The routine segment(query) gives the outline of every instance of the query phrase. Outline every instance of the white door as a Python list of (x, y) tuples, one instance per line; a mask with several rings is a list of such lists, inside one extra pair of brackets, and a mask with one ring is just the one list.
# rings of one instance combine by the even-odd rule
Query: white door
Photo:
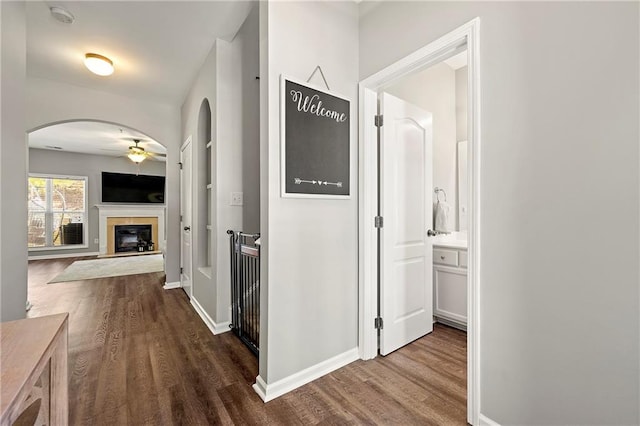
[(181, 286), (189, 297), (192, 298), (192, 240), (191, 236), (192, 214), (192, 151), (191, 140), (190, 138), (182, 145), (180, 156), (180, 161), (182, 165), (180, 173), (180, 203), (181, 225), (181, 269), (180, 278)]
[(380, 109), (384, 119), (381, 131), (381, 159), (380, 209), (384, 221), (381, 233), (381, 264), (380, 307), (383, 326), (380, 335), (380, 353), (384, 356), (433, 330), (432, 317), (433, 305), (432, 244), (426, 234), (432, 223), (432, 114), (384, 92), (380, 100)]

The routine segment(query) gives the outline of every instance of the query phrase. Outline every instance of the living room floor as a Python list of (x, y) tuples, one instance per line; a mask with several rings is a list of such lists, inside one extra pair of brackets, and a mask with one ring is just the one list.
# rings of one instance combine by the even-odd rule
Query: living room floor
[(154, 273), (49, 284), (48, 282), (77, 258), (29, 261), (29, 299), (33, 306), (27, 316), (33, 317), (69, 311), (69, 423), (73, 425), (206, 424), (420, 424), (449, 425), (466, 424), (466, 333), (437, 323), (434, 332), (387, 356), (368, 361), (357, 361), (270, 402), (265, 405), (251, 387), (258, 373), (258, 360), (231, 332), (213, 336), (192, 308), (185, 293), (181, 289), (163, 290), (164, 273)]

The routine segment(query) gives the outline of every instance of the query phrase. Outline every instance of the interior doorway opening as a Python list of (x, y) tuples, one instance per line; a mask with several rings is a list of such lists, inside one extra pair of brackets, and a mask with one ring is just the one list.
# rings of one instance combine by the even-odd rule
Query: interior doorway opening
[[(105, 203), (128, 205), (130, 216), (135, 216), (134, 207), (139, 207), (142, 212), (136, 216), (146, 216), (146, 210), (151, 206), (164, 208), (164, 191), (167, 172), (166, 162), (167, 148), (149, 134), (120, 123), (103, 120), (73, 119), (47, 123), (28, 130), (28, 156), (27, 196), (28, 260), (38, 260), (95, 256), (113, 254), (110, 250), (116, 244), (112, 226), (109, 234), (96, 206), (101, 206)], [(160, 232), (162, 239), (144, 238), (147, 252), (152, 242), (155, 250), (166, 250), (165, 232)], [(42, 301), (29, 299), (27, 306), (36, 305)], [(123, 184), (133, 180), (138, 185), (133, 187)], [(151, 186), (150, 177), (159, 186)], [(156, 225), (164, 231), (165, 223)], [(133, 154), (139, 154), (135, 162), (132, 158)], [(110, 177), (109, 183), (105, 181), (105, 174)], [(129, 200), (131, 196), (138, 197), (133, 201)]]
[(192, 234), (191, 230), (193, 218), (192, 215), (192, 190), (193, 186), (192, 165), (193, 161), (192, 140), (191, 135), (183, 144), (180, 149), (180, 221), (180, 285), (188, 296), (190, 300), (193, 299), (193, 267)]
[[(395, 339), (408, 344), (418, 336), (414, 325), (392, 327), (411, 317), (430, 318), (443, 306), (462, 314), (459, 318), (449, 314), (450, 325), (462, 326), (464, 316), (467, 321), (467, 422), (477, 425), (479, 409), (478, 365), (479, 361), (478, 323), (479, 253), (479, 148), (480, 144), (479, 119), (479, 18), (468, 23), (364, 80), (360, 84), (360, 191), (361, 195), (360, 206), (360, 355), (362, 359), (370, 359), (388, 352), (385, 343)], [(458, 153), (458, 135), (453, 135), (454, 159), (467, 157), (465, 170), (448, 187), (455, 200), (449, 211), (453, 218), (453, 226), (444, 228), (430, 219), (432, 198), (434, 209), (438, 207), (438, 195), (444, 196), (434, 187), (439, 184), (422, 178), (430, 172), (414, 160), (418, 157), (426, 158), (429, 150), (428, 126), (418, 127), (419, 119), (406, 115), (407, 106), (396, 107), (397, 114), (387, 117), (384, 110), (390, 102), (388, 98), (403, 82), (416, 77), (421, 71), (430, 70), (459, 55), (467, 62), (466, 95), (466, 153), (464, 146)], [(435, 253), (448, 263), (443, 267), (466, 266), (467, 279), (453, 278), (453, 292), (440, 292), (444, 303), (439, 305), (430, 281), (435, 279), (436, 291), (442, 279), (434, 265), (433, 234), (444, 234), (451, 240), (460, 241), (463, 235), (467, 236), (467, 250), (462, 254), (462, 249), (451, 246)], [(407, 142), (405, 152), (397, 154), (386, 152), (385, 137), (413, 132), (415, 136)], [(398, 287), (398, 277), (413, 277), (425, 285), (417, 289), (402, 285), (398, 295), (384, 289), (395, 288), (384, 281), (390, 281)], [(413, 178), (403, 180), (398, 177), (401, 164), (392, 159), (402, 157), (413, 167)], [(424, 210), (410, 222), (400, 209), (403, 205), (411, 212), (420, 204)], [(461, 179), (466, 180), (467, 200), (460, 201), (461, 188), (455, 183)], [(405, 187), (400, 202), (387, 203), (395, 190)], [(451, 300), (457, 296), (466, 296), (466, 310)], [(433, 126), (433, 141), (443, 136), (434, 134), (443, 125)], [(415, 200), (418, 195), (428, 201), (428, 208)], [(391, 253), (403, 252), (406, 258), (390, 258)], [(424, 246), (420, 253), (411, 253), (420, 245)], [(467, 225), (466, 235), (460, 227), (464, 221)], [(433, 113), (434, 123), (442, 117)], [(389, 184), (388, 179), (396, 179), (395, 186)], [(383, 128), (388, 125), (393, 129), (389, 133)], [(460, 205), (464, 205), (463, 218), (460, 213)], [(412, 266), (401, 271), (399, 265)], [(457, 175), (457, 164), (452, 164)]]

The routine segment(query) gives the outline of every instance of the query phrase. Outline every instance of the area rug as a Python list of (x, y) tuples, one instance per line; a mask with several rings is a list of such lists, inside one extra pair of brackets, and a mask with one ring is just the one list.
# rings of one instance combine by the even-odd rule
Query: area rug
[(162, 254), (153, 255), (131, 256), (85, 260), (79, 260), (74, 262), (70, 265), (61, 273), (53, 279), (48, 282), (50, 283), (84, 280), (117, 276), (121, 276), (157, 272), (163, 271), (163, 258)]

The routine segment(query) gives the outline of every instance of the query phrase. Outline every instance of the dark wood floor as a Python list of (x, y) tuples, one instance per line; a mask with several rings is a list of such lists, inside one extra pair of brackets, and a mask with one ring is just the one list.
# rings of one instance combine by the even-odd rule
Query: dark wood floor
[(69, 377), (70, 425), (115, 425), (246, 424), (303, 425), (322, 424), (447, 425), (466, 424), (466, 334), (437, 324), (433, 333), (387, 356), (370, 361), (357, 361), (265, 405), (251, 388), (258, 373), (257, 359), (230, 333), (213, 336), (191, 307), (182, 289), (163, 291), (164, 274), (157, 273), (52, 284), (45, 284), (75, 259), (33, 261), (29, 262), (29, 299), (34, 306), (29, 313), (30, 317), (69, 311)]

